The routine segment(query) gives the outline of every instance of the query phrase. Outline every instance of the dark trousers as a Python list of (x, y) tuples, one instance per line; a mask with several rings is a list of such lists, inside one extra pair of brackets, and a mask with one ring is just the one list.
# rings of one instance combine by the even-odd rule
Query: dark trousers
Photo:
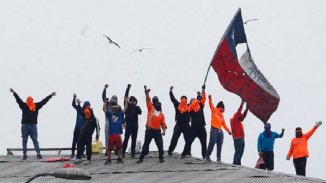
[(131, 155), (134, 155), (135, 153), (136, 142), (137, 138), (138, 130), (138, 126), (128, 126), (128, 124), (125, 131), (125, 135), (123, 143), (123, 149), (122, 154), (125, 154), (127, 147), (130, 136), (131, 136)]
[(73, 138), (71, 150), (72, 153), (70, 154), (75, 154), (75, 151), (79, 136), (80, 130), (80, 128), (76, 127), (75, 127), (73, 135)]
[(35, 124), (22, 124), (21, 128), (22, 138), (23, 154), (26, 155), (27, 151), (27, 147), (28, 137), (29, 135), (32, 140), (34, 145), (34, 148), (37, 153), (37, 154), (41, 154), (40, 153), (39, 143), (37, 139), (38, 137), (37, 125)]
[(139, 159), (143, 160), (146, 154), (147, 155), (149, 151), (149, 146), (152, 139), (154, 138), (154, 140), (158, 148), (159, 154), (159, 159), (163, 159), (163, 153), (164, 155), (163, 146), (163, 140), (162, 135), (160, 130), (146, 129), (145, 134), (145, 138), (141, 153)]
[(211, 128), (210, 132), (210, 136), (208, 148), (205, 156), (209, 158), (213, 150), (215, 143), (216, 145), (216, 151), (217, 161), (221, 161), (221, 152), (224, 138), (224, 134), (222, 130), (220, 129), (215, 128)]
[(233, 162), (234, 165), (241, 165), (241, 160), (243, 155), (245, 144), (244, 138), (237, 138), (239, 139), (234, 139), (234, 146), (235, 150)]
[(81, 155), (84, 153), (85, 147), (86, 145), (86, 156), (88, 160), (91, 160), (92, 148), (92, 134), (84, 133), (86, 134), (80, 134), (77, 144), (77, 154), (76, 158), (79, 159), (81, 159)]
[(187, 141), (186, 140), (186, 144), (182, 153), (183, 156), (190, 154), (191, 154), (191, 146), (194, 140), (198, 137), (200, 141), (202, 148), (202, 156), (204, 159), (207, 151), (207, 135), (205, 127), (204, 126), (202, 127), (191, 127), (189, 133), (189, 137)]
[(263, 151), (262, 154), (263, 152), (263, 157), (265, 164), (265, 169), (272, 171), (274, 168), (274, 155), (273, 151)]
[(183, 133), (183, 135), (185, 142), (187, 141), (190, 128), (190, 125), (188, 124), (181, 124), (177, 123), (174, 128), (174, 129), (172, 137), (169, 148), (168, 152), (171, 153), (174, 151), (176, 146), (178, 142), (179, 136), (180, 138), (181, 133)]
[(293, 159), (294, 167), (295, 165), (296, 175), (306, 176), (306, 166), (307, 158), (305, 157), (301, 157), (303, 158), (299, 158)]

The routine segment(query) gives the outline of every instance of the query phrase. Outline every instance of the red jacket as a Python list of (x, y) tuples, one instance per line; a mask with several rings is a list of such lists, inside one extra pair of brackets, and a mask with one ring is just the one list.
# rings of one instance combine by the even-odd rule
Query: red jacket
[(245, 136), (244, 132), (244, 128), (242, 122), (245, 118), (247, 114), (248, 108), (245, 110), (243, 114), (241, 112), (243, 107), (243, 103), (241, 103), (240, 108), (239, 106), (238, 110), (230, 120), (230, 122), (232, 133), (233, 139), (235, 139), (244, 138)]

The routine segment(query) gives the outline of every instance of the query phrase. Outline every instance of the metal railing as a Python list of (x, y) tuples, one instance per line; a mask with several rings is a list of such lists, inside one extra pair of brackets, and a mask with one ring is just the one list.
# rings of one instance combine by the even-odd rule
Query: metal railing
[[(70, 150), (72, 149), (70, 148), (40, 148), (40, 151), (58, 151), (58, 155), (62, 154), (61, 153), (61, 151)], [(23, 151), (23, 148), (7, 148), (7, 155), (14, 155), (13, 152), (16, 151)], [(27, 148), (27, 151), (35, 151), (35, 149), (33, 148)]]

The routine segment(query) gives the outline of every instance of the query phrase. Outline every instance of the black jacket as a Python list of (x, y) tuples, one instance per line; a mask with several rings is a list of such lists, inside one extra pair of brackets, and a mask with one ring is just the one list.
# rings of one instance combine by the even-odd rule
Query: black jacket
[(169, 92), (170, 98), (174, 106), (175, 110), (175, 119), (176, 123), (181, 124), (189, 124), (190, 119), (190, 115), (189, 112), (187, 112), (181, 113), (178, 109), (178, 105), (179, 107), (180, 102), (177, 101), (172, 91)]
[(192, 111), (190, 112), (191, 122), (191, 127), (202, 127), (206, 125), (205, 120), (204, 113), (203, 108), (204, 110), (204, 106), (201, 102), (199, 103), (200, 107), (199, 111), (196, 112)]
[(142, 110), (141, 109), (138, 105), (134, 105), (128, 104), (128, 108), (126, 112), (125, 113), (125, 120), (127, 127), (130, 126), (138, 126), (138, 115), (141, 115), (142, 114)]
[(73, 106), (77, 111), (78, 114), (82, 116), (83, 120), (83, 122), (80, 129), (80, 135), (91, 135), (93, 134), (95, 129), (96, 129), (96, 134), (99, 135), (99, 125), (97, 120), (95, 116), (94, 115), (92, 108), (91, 111), (91, 117), (90, 119), (86, 119), (85, 114), (82, 107), (79, 105), (73, 104)]
[(30, 111), (29, 107), (28, 107), (27, 103), (23, 102), (20, 97), (19, 97), (17, 93), (15, 93), (13, 94), (18, 104), (22, 111), (22, 116), (21, 123), (24, 124), (36, 124), (38, 123), (37, 116), (38, 118), (38, 113), (39, 109), (41, 109), (49, 100), (52, 96), (50, 95), (43, 99), (42, 101), (35, 103), (36, 106), (35, 111)]

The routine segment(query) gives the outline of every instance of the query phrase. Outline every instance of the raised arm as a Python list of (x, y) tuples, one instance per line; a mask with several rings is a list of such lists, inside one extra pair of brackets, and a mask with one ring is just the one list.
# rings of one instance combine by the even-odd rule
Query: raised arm
[(75, 108), (77, 111), (76, 98), (76, 94), (75, 93), (73, 94), (72, 107)]
[(105, 104), (106, 101), (106, 89), (107, 89), (109, 85), (107, 84), (105, 84), (102, 94), (102, 99)]
[(124, 101), (124, 112), (125, 114), (128, 110), (129, 105), (128, 104), (128, 96), (125, 96)]
[(56, 92), (52, 92), (52, 93), (41, 101), (35, 104), (37, 105), (39, 109), (43, 107), (52, 97), (53, 96), (57, 95), (56, 94)]
[(316, 124), (311, 130), (304, 135), (307, 140), (312, 136), (317, 129), (317, 128)]
[(208, 96), (209, 100), (209, 105), (212, 112), (215, 111), (215, 108), (213, 104), (211, 95)]
[(10, 92), (13, 93), (14, 97), (15, 97), (16, 101), (18, 104), (20, 108), (22, 108), (24, 104), (24, 103), (16, 92), (11, 88), (10, 87)]
[(285, 129), (283, 127), (282, 130), (280, 134), (276, 133), (275, 139), (276, 138), (282, 138), (284, 134)]
[(204, 107), (206, 99), (205, 85), (203, 85), (202, 88), (202, 97), (201, 102), (203, 105)]
[[(127, 103), (126, 102), (126, 98), (130, 97), (129, 96), (129, 92), (131, 87), (131, 84), (128, 84), (125, 92), (124, 105), (129, 104)], [(127, 100), (128, 102), (128, 99)], [(126, 106), (125, 105), (125, 107), (126, 107)]]
[(176, 99), (174, 95), (172, 89), (173, 91), (173, 86), (171, 86), (170, 89), (169, 96), (170, 94), (170, 99), (176, 109), (177, 107), (178, 109), (179, 103)]
[(152, 110), (152, 106), (151, 99), (149, 95), (150, 89), (147, 89), (147, 87), (145, 84), (144, 89), (144, 90), (146, 98), (146, 103), (148, 111), (151, 111)]
[(246, 105), (246, 108), (243, 114), (242, 114), (241, 113), (243, 106), (244, 101), (242, 99), (242, 102), (239, 108), (240, 109), (240, 113), (241, 115), (240, 115), (239, 119), (240, 121), (244, 121), (245, 117), (246, 118), (248, 110), (249, 110), (248, 105)]

